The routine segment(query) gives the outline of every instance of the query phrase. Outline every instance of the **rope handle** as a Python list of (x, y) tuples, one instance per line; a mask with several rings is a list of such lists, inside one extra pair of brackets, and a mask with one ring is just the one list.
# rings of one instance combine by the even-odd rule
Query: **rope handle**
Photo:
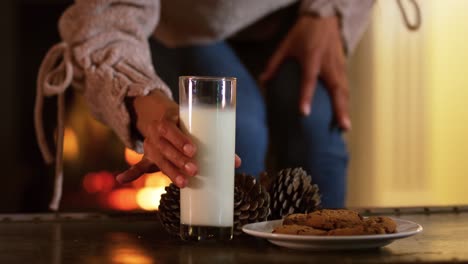
[(421, 11), (417, 1), (415, 0), (408, 0), (408, 2), (412, 5), (414, 10), (415, 18), (414, 22), (412, 23), (409, 18), (404, 5), (403, 4), (402, 0), (397, 0), (397, 3), (404, 22), (407, 28), (411, 31), (416, 31), (420, 28), (421, 24)]

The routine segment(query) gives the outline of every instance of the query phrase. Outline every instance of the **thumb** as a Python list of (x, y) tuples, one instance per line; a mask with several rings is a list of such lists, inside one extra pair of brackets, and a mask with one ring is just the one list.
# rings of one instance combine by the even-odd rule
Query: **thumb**
[(157, 171), (157, 167), (155, 166), (153, 162), (144, 157), (141, 161), (131, 167), (127, 170), (121, 173), (116, 176), (116, 180), (121, 184), (128, 183), (132, 181), (137, 179), (146, 173), (149, 173)]
[(259, 79), (261, 86), (264, 87), (265, 83), (273, 77), (273, 76), (288, 54), (288, 46), (289, 46), (287, 41), (283, 41), (273, 54), (269, 60), (263, 72), (260, 74)]

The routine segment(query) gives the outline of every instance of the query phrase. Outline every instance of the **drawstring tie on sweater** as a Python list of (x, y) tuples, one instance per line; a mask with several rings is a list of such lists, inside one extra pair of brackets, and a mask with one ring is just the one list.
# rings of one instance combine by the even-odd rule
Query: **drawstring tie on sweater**
[(402, 2), (402, 0), (397, 0), (397, 3), (404, 22), (409, 31), (415, 31), (419, 29), (421, 25), (421, 13), (420, 8), (416, 0), (408, 0), (408, 2), (412, 5), (414, 9), (415, 19), (413, 23), (411, 23), (406, 12), (405, 7)]
[(34, 113), (34, 122), (36, 135), (40, 150), (44, 159), (47, 164), (52, 164), (54, 161), (53, 155), (49, 148), (47, 140), (45, 136), (42, 117), (43, 113), (43, 108), (44, 96), (48, 97), (57, 95), (57, 103), (58, 107), (57, 118), (57, 131), (55, 161), (55, 172), (53, 195), (49, 207), (52, 211), (58, 211), (62, 194), (63, 176), (63, 160), (62, 156), (63, 152), (64, 128), (65, 118), (65, 91), (71, 85), (73, 78), (73, 66), (71, 62), (71, 58), (70, 49), (67, 43), (62, 42), (53, 46), (48, 52), (40, 66), (37, 82), (37, 90)]

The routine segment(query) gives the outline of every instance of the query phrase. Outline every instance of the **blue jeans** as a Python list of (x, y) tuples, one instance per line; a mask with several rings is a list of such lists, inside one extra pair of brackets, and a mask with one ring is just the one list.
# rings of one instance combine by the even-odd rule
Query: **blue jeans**
[(251, 52), (258, 48), (259, 57), (248, 53), (245, 61), (241, 60), (242, 53), (226, 41), (213, 44), (170, 49), (156, 42), (151, 42), (155, 67), (159, 75), (173, 89), (174, 99), (178, 101), (178, 75), (232, 76), (237, 78), (236, 153), (242, 158), (242, 165), (237, 171), (256, 175), (265, 170), (267, 153), (272, 153), (275, 160), (269, 162), (277, 169), (302, 166), (312, 177), (312, 181), (318, 185), (322, 195), (322, 205), (326, 208), (340, 208), (345, 206), (346, 175), (348, 156), (340, 129), (335, 125), (329, 95), (322, 82), (318, 82), (312, 104), (311, 114), (307, 117), (302, 117), (299, 113), (298, 101), (301, 76), (299, 65), (294, 61), (287, 61), (281, 66), (274, 79), (268, 83), (265, 95), (262, 95), (254, 76), (260, 71), (268, 56), (261, 56), (259, 51), (267, 49), (262, 45), (245, 49)]

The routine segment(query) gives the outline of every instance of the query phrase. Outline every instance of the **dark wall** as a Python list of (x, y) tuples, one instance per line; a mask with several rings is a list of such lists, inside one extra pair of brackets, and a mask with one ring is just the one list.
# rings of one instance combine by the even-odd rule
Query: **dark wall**
[[(33, 111), (35, 95), (37, 73), (41, 60), (50, 46), (59, 41), (57, 30), (57, 20), (62, 12), (72, 1), (35, 1), (29, 0), (13, 1), (0, 1), (0, 22), (2, 37), (0, 44), (2, 55), (0, 62), (0, 69), (2, 80), (2, 92), (0, 98), (0, 107), (3, 118), (0, 134), (2, 142), (0, 149), (0, 159), (3, 165), (2, 183), (0, 189), (0, 213), (11, 212), (29, 212), (46, 211), (51, 192), (52, 168), (44, 166), (36, 143), (33, 124)], [(53, 131), (55, 111), (53, 105), (56, 101), (47, 100), (44, 121), (49, 132)]]
[(19, 99), (15, 89), (16, 87), (16, 54), (18, 39), (18, 35), (16, 31), (18, 26), (16, 8), (13, 1), (0, 1), (0, 32), (2, 32), (2, 41), (0, 41), (0, 50), (1, 54), (0, 65), (0, 70), (2, 85), (0, 100), (0, 110), (2, 114), (2, 120), (0, 128), (0, 140), (2, 141), (0, 147), (0, 160), (3, 161), (0, 194), (0, 210), (12, 210), (18, 207), (19, 201), (19, 197), (15, 190), (22, 185), (22, 178), (14, 174), (17, 167), (17, 159), (20, 151), (18, 147), (19, 139), (15, 136), (19, 131), (19, 113)]

